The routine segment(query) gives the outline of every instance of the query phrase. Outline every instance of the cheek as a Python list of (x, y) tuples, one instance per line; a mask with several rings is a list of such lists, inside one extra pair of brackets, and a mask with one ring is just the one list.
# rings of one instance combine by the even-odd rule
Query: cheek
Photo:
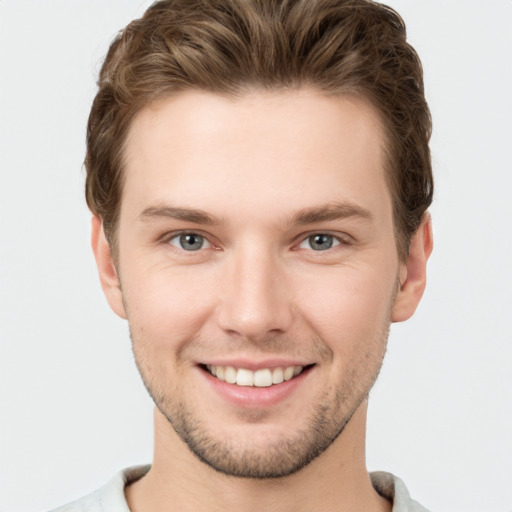
[(382, 339), (382, 333), (387, 330), (390, 322), (390, 316), (394, 293), (394, 274), (372, 271), (364, 271), (353, 269), (333, 269), (333, 272), (321, 279), (317, 276), (313, 286), (303, 287), (309, 291), (302, 296), (301, 307), (302, 315), (323, 340), (327, 343), (335, 344), (339, 350), (348, 352), (361, 346), (371, 344), (378, 340)]
[(212, 300), (213, 294), (208, 291), (208, 283), (204, 278), (198, 279), (192, 268), (176, 269), (168, 268), (136, 269), (122, 281), (123, 290), (131, 331), (134, 338), (142, 337), (150, 340), (154, 348), (167, 348), (171, 345), (176, 349), (192, 337), (206, 320), (212, 308)]

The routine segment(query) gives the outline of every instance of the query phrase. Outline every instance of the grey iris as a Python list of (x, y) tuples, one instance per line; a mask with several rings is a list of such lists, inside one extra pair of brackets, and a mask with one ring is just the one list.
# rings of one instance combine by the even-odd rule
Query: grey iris
[(194, 234), (182, 234), (179, 239), (180, 245), (184, 250), (191, 251), (196, 251), (202, 248), (204, 242), (204, 238), (200, 235)]
[(308, 238), (309, 242), (312, 249), (320, 251), (330, 249), (333, 245), (333, 236), (326, 234), (316, 234)]

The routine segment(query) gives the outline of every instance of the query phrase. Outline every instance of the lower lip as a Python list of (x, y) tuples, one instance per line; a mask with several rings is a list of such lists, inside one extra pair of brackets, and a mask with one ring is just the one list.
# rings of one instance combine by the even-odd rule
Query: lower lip
[(213, 390), (225, 400), (239, 407), (260, 408), (264, 408), (273, 406), (284, 400), (297, 391), (299, 387), (303, 384), (312, 370), (312, 367), (308, 367), (301, 372), (298, 376), (278, 384), (266, 387), (244, 386), (240, 386), (222, 381), (213, 376), (205, 370), (199, 369)]

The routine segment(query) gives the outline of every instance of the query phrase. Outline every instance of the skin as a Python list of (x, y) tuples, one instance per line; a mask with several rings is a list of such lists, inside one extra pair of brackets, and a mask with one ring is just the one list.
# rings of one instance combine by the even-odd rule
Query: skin
[[(362, 100), (345, 96), (327, 97), (310, 88), (293, 91), (254, 91), (235, 99), (192, 90), (154, 103), (138, 114), (131, 127), (126, 146), (126, 174), (119, 225), (119, 255), (115, 265), (98, 217), (93, 218), (92, 242), (103, 288), (113, 311), (129, 321), (135, 357), (146, 387), (155, 401), (155, 453), (151, 471), (125, 491), (132, 511), (182, 510), (314, 510), (390, 510), (390, 504), (373, 490), (365, 466), (365, 433), (367, 397), (382, 364), (390, 322), (410, 318), (424, 291), (426, 264), (432, 248), (430, 221), (426, 216), (411, 242), (409, 260), (400, 263), (393, 232), (392, 201), (384, 176), (383, 129), (375, 109)], [(268, 403), (250, 395), (233, 403), (216, 387), (203, 364), (264, 367), (287, 362), (309, 367), (283, 397)], [(192, 234), (201, 248), (192, 252), (180, 243), (180, 234)], [(324, 234), (332, 247), (314, 245), (316, 234)]]

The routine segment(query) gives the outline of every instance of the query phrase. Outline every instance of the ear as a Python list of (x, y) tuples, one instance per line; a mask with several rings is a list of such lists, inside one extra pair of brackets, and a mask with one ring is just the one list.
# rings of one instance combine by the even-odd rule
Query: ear
[(104, 233), (103, 225), (101, 219), (96, 215), (92, 217), (91, 243), (97, 266), (101, 285), (106, 298), (112, 310), (123, 319), (127, 318), (124, 306), (120, 283), (114, 263), (109, 245)]
[(420, 301), (426, 286), (426, 265), (433, 248), (433, 243), (432, 224), (430, 214), (426, 212), (418, 229), (411, 239), (410, 243), (408, 261), (401, 264), (399, 273), (400, 285), (395, 301), (392, 314), (392, 322), (398, 322), (405, 321), (411, 317), (415, 311)]

